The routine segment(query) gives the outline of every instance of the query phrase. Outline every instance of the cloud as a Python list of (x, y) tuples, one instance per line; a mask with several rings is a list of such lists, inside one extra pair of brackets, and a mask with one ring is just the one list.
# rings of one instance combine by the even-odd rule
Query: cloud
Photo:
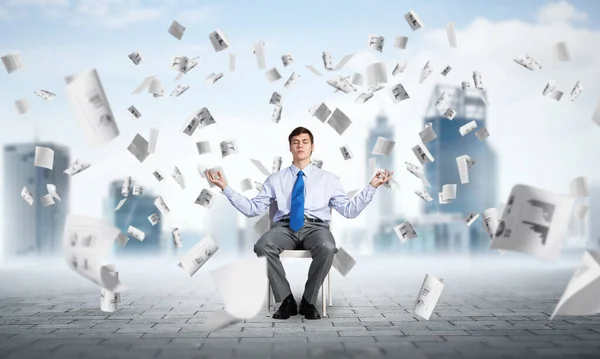
[(6, 5), (13, 7), (28, 7), (26, 6), (35, 7), (68, 7), (70, 0), (9, 0)]
[(193, 7), (180, 11), (175, 17), (177, 21), (185, 25), (188, 24), (204, 23), (210, 21), (214, 21), (219, 15), (219, 8), (212, 6), (199, 6)]
[(74, 1), (64, 0), (8, 0), (6, 9), (0, 10), (0, 20), (9, 20), (8, 14), (10, 14), (13, 20), (23, 20), (29, 17), (35, 16), (52, 21), (65, 21), (72, 26), (94, 26), (112, 29), (121, 28), (134, 24), (147, 23), (166, 16), (175, 16), (171, 9), (177, 9), (177, 16), (189, 23), (201, 23), (214, 18), (218, 15), (218, 8), (211, 6), (199, 5), (195, 2), (190, 0), (151, 0), (147, 1), (135, 0), (78, 0)]
[(97, 14), (89, 15), (84, 18), (76, 18), (70, 23), (73, 25), (78, 25), (87, 24), (91, 21), (96, 25), (114, 29), (118, 28), (122, 28), (129, 25), (138, 23), (149, 22), (161, 18), (163, 14), (163, 10), (159, 8), (142, 8), (138, 9), (132, 8), (134, 9), (122, 10), (114, 13), (110, 12), (101, 15)]
[(537, 16), (537, 18), (540, 23), (549, 24), (556, 22), (576, 22), (585, 21), (589, 18), (586, 13), (579, 11), (570, 3), (564, 0), (554, 3), (548, 4), (541, 8)]

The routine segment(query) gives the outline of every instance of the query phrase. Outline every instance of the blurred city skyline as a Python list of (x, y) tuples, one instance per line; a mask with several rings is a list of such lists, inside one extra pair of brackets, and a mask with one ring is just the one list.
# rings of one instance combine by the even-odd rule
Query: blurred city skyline
[[(80, 6), (73, 8), (57, 6), (63, 2), (39, 1), (6, 6), (0, 30), (13, 35), (0, 45), (1, 55), (20, 51), (27, 69), (9, 75), (3, 70), (0, 90), (6, 100), (0, 106), (0, 145), (32, 142), (34, 138), (70, 147), (72, 160), (80, 158), (93, 166), (71, 179), (71, 213), (102, 217), (109, 182), (129, 176), (153, 193), (163, 196), (173, 211), (165, 220), (165, 228), (179, 227), (201, 232), (210, 218), (207, 211), (192, 202), (207, 184), (197, 173), (197, 165), (223, 165), (233, 187), (239, 190), (239, 181), (248, 176), (259, 182), (264, 179), (248, 158), (260, 159), (268, 168), (275, 154), (284, 157), (283, 168), (291, 162), (286, 135), (299, 124), (314, 131), (316, 144), (313, 159), (324, 160), (323, 168), (339, 175), (346, 191), (363, 188), (368, 153), (362, 150), (378, 113), (387, 115), (396, 131), (393, 170), (402, 188), (394, 197), (395, 214), (412, 218), (421, 214), (421, 200), (412, 193), (422, 187), (419, 180), (404, 170), (404, 161), (417, 163), (411, 149), (416, 144), (435, 84), (457, 86), (470, 79), (473, 71), (481, 71), (489, 102), (488, 115), (489, 143), (499, 155), (498, 201), (503, 201), (514, 184), (523, 183), (565, 194), (571, 178), (583, 175), (600, 180), (600, 169), (588, 165), (594, 158), (580, 153), (592, 153), (599, 128), (589, 120), (598, 100), (599, 84), (587, 80), (600, 76), (600, 56), (592, 45), (600, 42), (600, 20), (591, 15), (600, 11), (598, 3), (591, 1), (544, 1), (484, 6), (472, 1), (437, 12), (436, 4), (400, 4), (377, 0), (387, 10), (383, 13), (370, 3), (358, 2), (335, 9), (338, 17), (317, 23), (308, 32), (302, 14), (313, 13), (311, 2), (287, 5), (283, 18), (269, 16), (266, 10), (252, 19), (240, 19), (230, 1), (216, 4), (171, 0), (168, 5), (182, 10), (165, 14), (158, 3), (130, 5), (95, 12)], [(97, 67), (122, 134), (104, 147), (88, 147), (64, 90), (64, 77)], [(354, 104), (355, 95), (336, 93), (324, 82), (332, 76), (317, 77), (303, 66), (308, 63), (321, 70), (320, 52), (331, 51), (334, 64), (347, 54), (356, 54), (340, 74), (349, 76), (376, 61), (386, 61), (389, 83), (401, 82), (412, 98), (394, 106), (384, 89), (363, 105)], [(307, 113), (310, 107), (323, 101), (332, 109), (338, 107), (354, 121), (343, 137)], [(150, 126), (160, 129), (157, 152), (141, 164), (125, 149), (137, 132), (147, 138)], [(180, 97), (169, 98), (176, 72), (169, 67), (172, 56), (200, 56), (200, 64), (178, 82), (192, 87)], [(206, 105), (218, 122), (189, 138), (179, 131), (188, 115)], [(194, 142), (208, 139), (215, 149), (220, 141), (236, 138), (242, 153), (221, 160), (219, 154), (198, 156)], [(251, 52), (253, 43), (265, 41), (268, 68), (277, 66), (283, 78), (272, 85), (266, 81)], [(157, 100), (148, 94), (129, 95), (145, 77), (157, 74), (165, 87), (165, 97)], [(226, 32), (233, 45), (230, 50), (215, 54), (208, 40), (208, 34), (218, 28)], [(168, 176), (176, 164), (186, 177), (187, 188), (183, 191), (170, 177), (158, 184), (151, 172), (159, 167)], [(270, 123), (272, 105), (267, 104), (273, 90), (283, 94), (283, 112), (280, 124)], [(546, 82), (554, 78), (565, 95), (559, 103), (540, 94)], [(541, 71), (529, 71), (511, 60), (525, 52), (544, 65)], [(569, 62), (557, 62), (553, 56), (553, 44), (565, 40), (572, 54)], [(414, 33), (400, 16), (413, 8), (426, 26)], [(367, 227), (367, 215), (349, 221), (337, 216), (339, 230)], [(449, 49), (444, 26), (455, 21), (459, 48)], [(166, 32), (173, 19), (188, 27), (180, 42)], [(386, 36), (382, 54), (368, 48), (368, 34)], [(18, 115), (13, 102), (27, 96), (32, 107), (26, 115)], [(422, 84), (418, 84), (420, 69), (430, 60), (435, 72)], [(569, 92), (578, 79), (585, 85), (582, 95), (571, 103)], [(356, 156), (352, 161), (343, 161), (338, 147), (348, 143)], [(302, 76), (295, 88), (283, 89), (283, 84), (293, 71)], [(32, 94), (41, 88), (58, 94), (53, 101), (45, 101)], [(202, 82), (210, 72), (224, 72), (224, 77), (212, 86)], [(393, 48), (394, 36), (409, 36), (407, 50)], [(409, 63), (404, 73), (394, 78), (390, 72), (401, 59)], [(228, 73), (227, 52), (236, 54), (236, 72)], [(279, 58), (285, 53), (291, 53), (295, 64), (284, 69)], [(126, 55), (139, 50), (144, 60), (135, 67)], [(133, 104), (143, 113), (140, 119), (134, 120), (125, 109)], [(453, 70), (445, 78), (438, 73), (448, 64)], [(70, 22), (60, 23), (69, 14), (75, 13)], [(255, 21), (262, 26), (253, 27), (248, 21)], [(337, 7), (333, 2), (321, 10)], [(9, 201), (2, 190), (0, 200)], [(43, 42), (35, 35), (44, 32)], [(351, 25), (360, 19), (360, 26)]]

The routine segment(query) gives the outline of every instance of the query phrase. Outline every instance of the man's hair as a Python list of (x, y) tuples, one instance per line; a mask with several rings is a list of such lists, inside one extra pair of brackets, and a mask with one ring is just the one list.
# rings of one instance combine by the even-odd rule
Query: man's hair
[(294, 137), (303, 134), (308, 134), (312, 145), (314, 143), (314, 139), (313, 135), (311, 131), (304, 127), (297, 127), (291, 132), (288, 138), (289, 144), (291, 145), (293, 136)]

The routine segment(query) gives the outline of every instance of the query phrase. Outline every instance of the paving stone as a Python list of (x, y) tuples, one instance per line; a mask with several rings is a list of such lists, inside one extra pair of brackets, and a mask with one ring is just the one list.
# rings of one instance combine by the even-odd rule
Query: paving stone
[[(58, 279), (74, 274), (61, 262), (57, 269), (15, 272), (6, 277), (0, 270), (0, 287), (12, 289), (9, 293), (0, 292), (0, 359), (141, 358), (286, 358), (361, 358), (393, 357), (412, 358), (557, 358), (561, 356), (596, 358), (600, 350), (600, 317), (560, 317), (550, 322), (549, 316), (572, 273), (579, 263), (579, 257), (569, 266), (553, 268), (551, 277), (543, 268), (531, 265), (525, 270), (489, 258), (476, 269), (466, 269), (462, 261), (449, 262), (444, 275), (453, 286), (448, 287), (429, 320), (416, 317), (412, 309), (415, 301), (414, 288), (420, 285), (423, 277), (412, 275), (408, 268), (424, 267), (419, 261), (409, 264), (410, 258), (360, 259), (361, 266), (354, 269), (351, 277), (334, 277), (334, 306), (328, 309), (329, 318), (311, 321), (298, 316), (280, 321), (267, 317), (264, 310), (255, 317), (211, 333), (205, 331), (202, 325), (212, 313), (223, 309), (225, 305), (209, 285), (190, 285), (189, 278), (155, 275), (148, 277), (146, 273), (156, 273), (156, 265), (134, 261), (119, 268), (135, 286), (125, 293), (118, 312), (105, 314), (98, 309), (98, 291), (89, 283)], [(34, 290), (24, 286), (32, 277), (43, 286)], [(200, 283), (210, 282), (207, 273), (198, 273)], [(294, 271), (286, 266), (287, 274), (294, 275)], [(384, 275), (373, 276), (373, 271)]]

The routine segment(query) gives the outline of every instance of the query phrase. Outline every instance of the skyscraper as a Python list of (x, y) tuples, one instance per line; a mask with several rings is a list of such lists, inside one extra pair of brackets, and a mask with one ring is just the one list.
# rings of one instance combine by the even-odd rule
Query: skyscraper
[(108, 202), (108, 209), (112, 210), (112, 218), (107, 219), (123, 233), (127, 235), (127, 230), (130, 225), (140, 230), (146, 234), (143, 242), (129, 236), (130, 239), (124, 247), (115, 246), (117, 254), (137, 255), (140, 254), (144, 255), (147, 254), (157, 255), (161, 253), (162, 222), (159, 222), (153, 226), (148, 219), (151, 214), (157, 213), (162, 216), (157, 207), (153, 204), (156, 197), (149, 193), (144, 193), (138, 196), (132, 195), (131, 189), (126, 201), (118, 211), (114, 211), (114, 209), (122, 198), (121, 191), (123, 180), (116, 180), (110, 183)]
[(597, 181), (592, 181), (590, 186), (589, 209), (586, 217), (588, 222), (587, 241), (587, 248), (594, 250), (600, 250), (600, 221), (596, 221), (595, 219), (600, 218), (600, 183)]
[[(426, 145), (434, 158), (434, 162), (425, 164), (425, 173), (431, 185), (430, 193), (435, 200), (425, 203), (425, 213), (455, 213), (465, 217), (471, 212), (482, 213), (486, 208), (496, 207), (500, 204), (497, 195), (497, 160), (496, 155), (486, 140), (479, 141), (474, 132), (486, 126), (486, 106), (481, 98), (481, 90), (475, 89), (462, 90), (462, 88), (438, 86), (434, 89), (423, 124), (431, 123), (438, 138)], [(475, 223), (470, 228), (470, 241), (472, 250), (487, 248), (490, 238), (483, 229), (481, 223)], [(455, 157), (467, 154), (476, 162), (469, 171), (469, 183), (461, 184)], [(440, 98), (442, 91), (451, 96), (450, 108), (456, 111), (454, 119), (450, 120), (442, 116), (434, 103)], [(457, 184), (457, 197), (447, 204), (439, 204), (438, 195), (444, 184)], [(476, 130), (464, 136), (459, 133), (459, 128), (474, 120), (478, 126)]]
[[(383, 190), (376, 191), (372, 201), (365, 210), (367, 214), (367, 239), (369, 251), (378, 251), (383, 249), (378, 242), (378, 238), (382, 238), (379, 234), (388, 231), (391, 225), (392, 229), (395, 215), (394, 200), (394, 196), (390, 189), (386, 188), (382, 188)], [(369, 158), (376, 158), (376, 168), (388, 169), (393, 172), (394, 160), (393, 150), (388, 156), (372, 155), (372, 151), (379, 136), (394, 141), (394, 129), (389, 123), (389, 118), (382, 113), (376, 117), (375, 126), (370, 130), (366, 145), (366, 183), (370, 182), (374, 174), (369, 172), (369, 166), (368, 162)]]
[[(9, 257), (35, 253), (47, 255), (60, 253), (62, 246), (62, 234), (66, 217), (69, 211), (70, 195), (70, 177), (62, 172), (70, 165), (70, 155), (68, 147), (52, 143), (24, 143), (4, 146), (4, 220), (3, 247), (4, 256)], [(35, 146), (47, 147), (54, 151), (54, 157), (53, 170), (34, 166)], [(46, 184), (54, 184), (62, 200), (55, 200), (55, 204), (45, 208), (40, 198), (48, 193)], [(21, 191), (25, 185), (31, 193), (35, 202), (30, 206), (21, 196)]]

